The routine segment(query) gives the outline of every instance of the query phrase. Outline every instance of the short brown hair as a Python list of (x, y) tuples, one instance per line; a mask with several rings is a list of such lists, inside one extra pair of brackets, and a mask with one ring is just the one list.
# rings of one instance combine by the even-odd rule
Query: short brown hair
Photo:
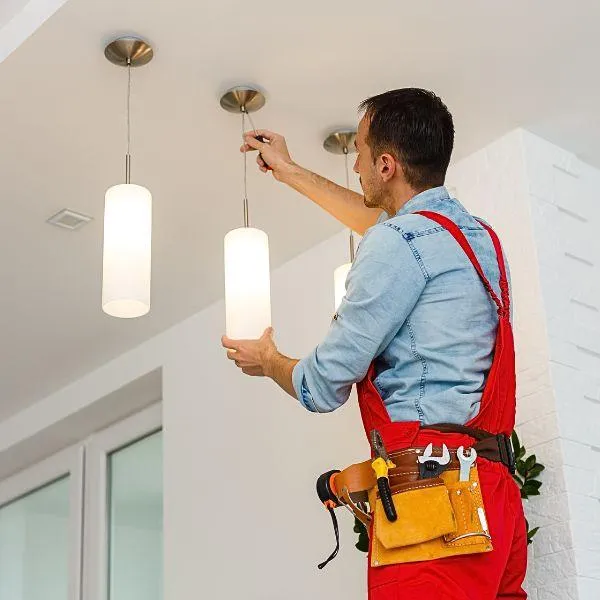
[(454, 143), (454, 128), (452, 116), (440, 98), (432, 92), (417, 88), (404, 88), (386, 92), (367, 99), (361, 103), (360, 110), (364, 111), (369, 123), (367, 141), (375, 158), (385, 152), (392, 154), (402, 165), (406, 180), (414, 189), (421, 190), (443, 185)]

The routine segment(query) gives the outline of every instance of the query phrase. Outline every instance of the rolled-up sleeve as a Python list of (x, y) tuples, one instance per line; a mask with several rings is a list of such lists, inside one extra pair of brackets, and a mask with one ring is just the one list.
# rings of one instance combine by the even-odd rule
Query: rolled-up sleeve
[(397, 333), (414, 307), (426, 284), (425, 272), (419, 264), (418, 259), (399, 227), (381, 223), (371, 228), (362, 239), (357, 255), (346, 282), (346, 294), (323, 342), (295, 366), (292, 378), (296, 395), (304, 407), (313, 412), (330, 412), (340, 407), (348, 399), (353, 384), (364, 378), (372, 361), (386, 348)]

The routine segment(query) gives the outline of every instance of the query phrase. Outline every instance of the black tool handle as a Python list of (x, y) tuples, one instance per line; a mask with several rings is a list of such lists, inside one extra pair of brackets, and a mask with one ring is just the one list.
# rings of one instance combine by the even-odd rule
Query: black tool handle
[(380, 477), (377, 481), (379, 493), (386, 516), (389, 522), (393, 522), (397, 520), (397, 515), (393, 500), (388, 478), (386, 477)]
[[(267, 143), (269, 141), (265, 137), (261, 135), (257, 135), (256, 138), (259, 141), (263, 143)], [(272, 170), (272, 169), (267, 163), (263, 157), (261, 153), (259, 153), (259, 156), (263, 162), (267, 170)]]

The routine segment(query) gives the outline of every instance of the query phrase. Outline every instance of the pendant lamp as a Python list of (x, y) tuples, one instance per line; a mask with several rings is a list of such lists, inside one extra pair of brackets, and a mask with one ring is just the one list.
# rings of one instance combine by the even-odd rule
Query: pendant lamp
[[(250, 226), (247, 187), (247, 153), (244, 153), (243, 190), (243, 227), (235, 229), (226, 234), (224, 241), (225, 291), (226, 319), (226, 335), (233, 339), (258, 339), (271, 324), (270, 275), (268, 235), (261, 230)], [(242, 135), (245, 131), (247, 117), (254, 129), (250, 115), (265, 105), (264, 95), (257, 89), (250, 87), (236, 87), (225, 93), (220, 102), (222, 108), (229, 112), (241, 115)]]
[(113, 64), (127, 68), (127, 149), (125, 161), (125, 182), (110, 187), (105, 195), (102, 297), (102, 309), (110, 316), (121, 318), (133, 318), (145, 315), (150, 309), (151, 260), (152, 194), (147, 188), (131, 183), (131, 156), (130, 151), (131, 129), (130, 124), (131, 68), (145, 65), (153, 58), (153, 51), (149, 44), (143, 40), (131, 37), (124, 37), (111, 42), (105, 49), (105, 57)]
[[(326, 138), (323, 145), (326, 150), (334, 154), (344, 155), (345, 163), (346, 188), (350, 189), (349, 180), (349, 169), (348, 158), (349, 154), (355, 152), (355, 146), (356, 130), (340, 130), (332, 133)], [(335, 311), (337, 311), (346, 292), (346, 279), (355, 257), (355, 252), (354, 235), (351, 229), (349, 232), (349, 255), (350, 261), (336, 268), (334, 272), (334, 291)]]

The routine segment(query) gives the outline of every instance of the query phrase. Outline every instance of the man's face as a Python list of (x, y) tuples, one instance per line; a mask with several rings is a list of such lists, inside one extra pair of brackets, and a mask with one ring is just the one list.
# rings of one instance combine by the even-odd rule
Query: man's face
[(368, 133), (368, 120), (366, 116), (361, 119), (359, 124), (355, 143), (357, 152), (357, 155), (353, 170), (358, 174), (364, 195), (364, 205), (370, 208), (378, 208), (382, 207), (383, 195), (382, 183), (378, 174), (371, 150), (366, 140)]

